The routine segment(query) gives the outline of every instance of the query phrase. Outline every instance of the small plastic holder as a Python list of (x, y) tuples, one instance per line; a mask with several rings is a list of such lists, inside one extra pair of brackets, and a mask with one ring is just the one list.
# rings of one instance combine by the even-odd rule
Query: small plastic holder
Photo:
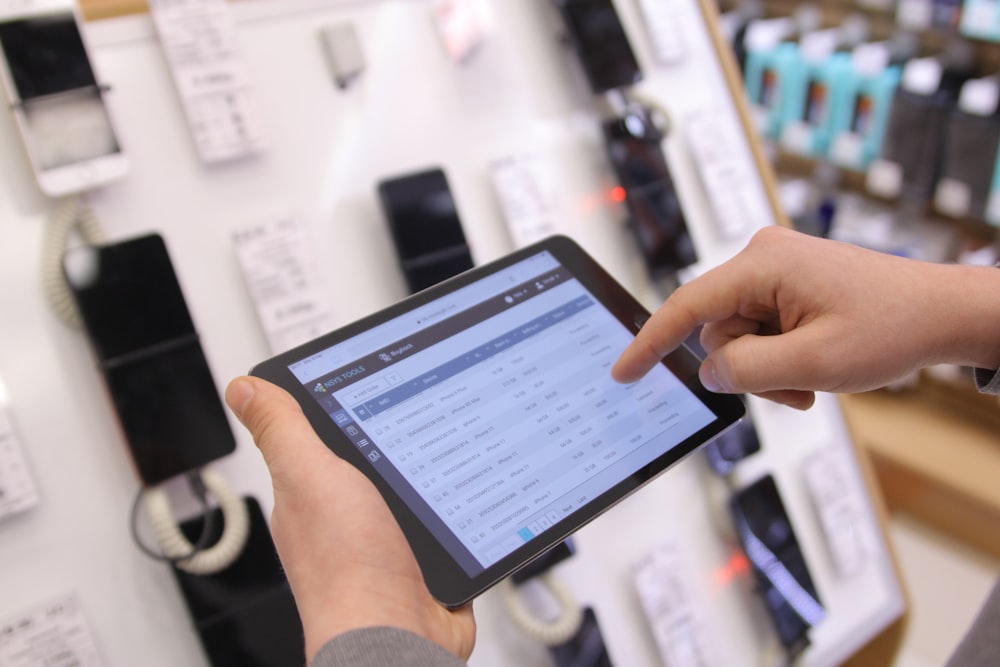
[(75, 595), (70, 594), (62, 598), (0, 621), (0, 665), (7, 667), (103, 667), (105, 663), (92, 636), (81, 607)]
[(346, 89), (357, 78), (361, 75), (366, 66), (364, 55), (359, 37), (353, 23), (342, 22), (323, 28), (320, 32), (320, 40), (335, 83), (340, 89)]
[(207, 164), (235, 159), (259, 152), (265, 147), (265, 141), (254, 89), (238, 47), (238, 37), (226, 0), (149, 0), (150, 11), (164, 50), (200, 159)]

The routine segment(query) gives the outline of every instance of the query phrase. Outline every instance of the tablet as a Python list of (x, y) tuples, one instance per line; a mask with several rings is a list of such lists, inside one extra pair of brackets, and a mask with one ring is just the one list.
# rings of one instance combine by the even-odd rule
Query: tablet
[(362, 470), (382, 493), (411, 545), (431, 594), (448, 607), (460, 606), (536, 558), (739, 420), (745, 409), (739, 397), (709, 393), (698, 381), (699, 360), (682, 346), (636, 384), (620, 385), (610, 377), (610, 368), (650, 314), (573, 241), (558, 235), (456, 276), (377, 313), (259, 364), (250, 373), (282, 386), (297, 399), (318, 435), (333, 451)]

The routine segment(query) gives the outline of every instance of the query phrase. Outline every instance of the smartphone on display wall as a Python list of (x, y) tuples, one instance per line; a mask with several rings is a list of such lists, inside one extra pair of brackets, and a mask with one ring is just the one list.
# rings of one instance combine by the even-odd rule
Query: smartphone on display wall
[(234, 451), (236, 442), (162, 237), (154, 234), (110, 245), (78, 247), (64, 255), (64, 272), (76, 303), (141, 480), (148, 487), (193, 470)]
[(383, 180), (377, 186), (380, 202), (388, 222), (399, 261), (411, 293), (417, 292), (473, 267), (473, 262), (452, 193), (443, 170), (436, 168)]
[[(204, 649), (212, 667), (282, 667), (306, 664), (302, 627), (293, 596), (280, 562), (264, 515), (256, 499), (244, 498), (250, 519), (249, 538), (239, 557), (229, 567), (210, 575), (195, 575), (173, 567), (174, 574)], [(202, 516), (183, 522), (181, 529), (189, 540), (196, 541), (201, 534), (204, 523)], [(224, 521), (218, 508), (212, 510), (215, 533), (208, 536), (212, 544), (218, 540)]]
[(593, 93), (600, 94), (616, 88), (627, 87), (642, 80), (642, 72), (612, 0), (554, 0), (568, 30), (570, 39), (580, 59)]
[(779, 638), (789, 655), (797, 655), (809, 645), (809, 630), (824, 619), (826, 614), (775, 481), (771, 475), (766, 475), (749, 486), (735, 493), (731, 501), (730, 508), (738, 536), (750, 562), (759, 592), (768, 610)]
[(74, 2), (70, 0), (0, 0), (0, 78), (37, 181), (42, 191), (52, 196), (61, 196), (106, 183), (125, 175), (129, 164), (119, 141), (105, 98), (105, 92), (93, 69)]
[(658, 128), (652, 113), (643, 107), (633, 107), (623, 116), (606, 120), (602, 125), (608, 155), (619, 182), (625, 191), (625, 202), (631, 219), (630, 223), (648, 269), (654, 278), (675, 274), (678, 270), (697, 262), (698, 258), (687, 224), (682, 205), (662, 149), (663, 132)]

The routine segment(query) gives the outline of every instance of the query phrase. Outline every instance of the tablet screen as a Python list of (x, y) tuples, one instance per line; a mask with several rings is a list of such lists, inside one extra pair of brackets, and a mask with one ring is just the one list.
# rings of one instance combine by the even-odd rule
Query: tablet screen
[(351, 444), (471, 578), (479, 574), (717, 420), (716, 414), (662, 364), (632, 386), (614, 383), (609, 369), (634, 335), (554, 253), (544, 249), (408, 311), (319, 349), (309, 347), (305, 358), (283, 357), (285, 366)]

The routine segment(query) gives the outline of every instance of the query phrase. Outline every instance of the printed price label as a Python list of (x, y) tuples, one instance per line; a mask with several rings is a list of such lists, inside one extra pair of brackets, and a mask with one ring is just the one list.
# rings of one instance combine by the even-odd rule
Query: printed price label
[(7, 667), (100, 667), (104, 665), (75, 596), (71, 595), (62, 599), (36, 608), (0, 623), (0, 665)]
[(660, 545), (634, 567), (634, 584), (661, 655), (665, 667), (710, 667), (717, 664), (708, 647), (705, 635), (705, 628), (686, 583), (691, 580), (674, 542), (667, 542)]
[(805, 465), (805, 476), (809, 492), (815, 505), (837, 574), (842, 577), (847, 577), (857, 572), (863, 567), (870, 549), (870, 528), (865, 520), (864, 503), (851, 461), (843, 449), (828, 447), (812, 457)]
[(200, 158), (207, 163), (231, 159), (259, 151), (263, 146), (263, 135), (252, 88), (237, 47), (237, 37), (226, 0), (149, 0), (150, 10), (166, 55)]
[(516, 247), (520, 248), (558, 232), (558, 214), (550, 173), (543, 168), (539, 157), (533, 154), (524, 154), (495, 161), (490, 165), (494, 188), (497, 194), (510, 235)]
[(247, 287), (254, 302), (259, 321), (266, 334), (271, 351), (276, 354), (332, 330), (335, 326), (329, 302), (319, 280), (318, 270), (310, 252), (303, 231), (294, 218), (285, 218), (245, 228), (234, 234), (234, 243)]
[(36, 505), (39, 500), (37, 489), (26, 462), (9, 414), (0, 401), (0, 519), (12, 514), (24, 511)]

